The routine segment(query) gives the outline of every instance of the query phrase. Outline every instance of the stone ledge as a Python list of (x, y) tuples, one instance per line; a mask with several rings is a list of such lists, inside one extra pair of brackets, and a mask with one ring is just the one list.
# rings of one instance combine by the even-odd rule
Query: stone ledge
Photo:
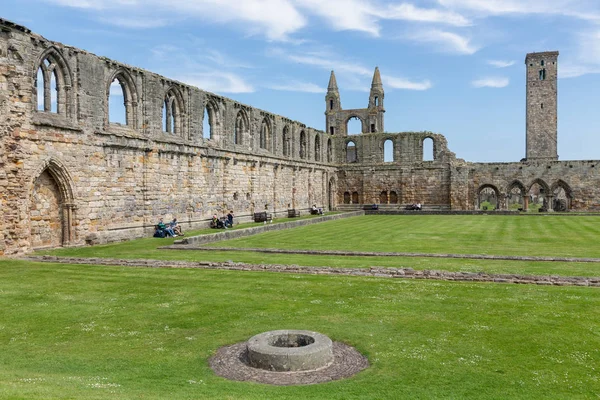
[(311, 225), (316, 223), (364, 215), (363, 211), (329, 215), (308, 219), (284, 222), (273, 224), (267, 224), (260, 226), (236, 230), (226, 230), (218, 233), (201, 235), (189, 237), (174, 242), (173, 246), (167, 246), (162, 248), (176, 249), (185, 245), (197, 245), (249, 236), (265, 232), (282, 230), (302, 226)]
[(35, 262), (44, 262), (87, 265), (158, 268), (191, 268), (217, 270), (267, 272), (342, 276), (354, 276), (382, 278), (422, 279), (467, 282), (486, 282), (512, 284), (524, 284), (558, 286), (575, 286), (600, 287), (600, 277), (577, 277), (549, 275), (490, 274), (483, 272), (454, 272), (439, 270), (415, 270), (411, 268), (393, 268), (374, 266), (367, 268), (340, 268), (271, 264), (252, 264), (228, 262), (203, 262), (171, 261), (140, 259), (129, 259), (81, 258), (49, 256), (28, 256), (20, 259)]

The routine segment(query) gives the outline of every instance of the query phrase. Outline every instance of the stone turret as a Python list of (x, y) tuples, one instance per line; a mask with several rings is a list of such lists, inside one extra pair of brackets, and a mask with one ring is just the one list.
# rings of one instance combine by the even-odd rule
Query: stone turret
[(341, 110), (341, 102), (339, 92), (335, 75), (334, 71), (331, 71), (330, 80), (329, 79), (328, 90), (326, 96), (326, 113), (325, 111), (326, 119), (326, 132), (332, 135), (336, 134), (336, 128), (337, 122), (336, 120), (337, 112)]
[(369, 132), (384, 132), (384, 122), (383, 113), (385, 112), (384, 105), (384, 91), (379, 68), (376, 66), (374, 73), (371, 87), (368, 107), (369, 113)]

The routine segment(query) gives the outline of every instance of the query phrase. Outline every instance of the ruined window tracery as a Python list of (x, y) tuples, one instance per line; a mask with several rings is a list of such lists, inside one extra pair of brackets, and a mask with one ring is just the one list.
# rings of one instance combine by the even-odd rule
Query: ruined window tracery
[(71, 90), (71, 77), (68, 65), (57, 49), (52, 47), (45, 51), (40, 60), (34, 79), (34, 83), (33, 98), (36, 110), (46, 112), (60, 114), (66, 116), (70, 116)]
[(260, 141), (259, 139), (260, 144), (260, 148), (264, 149), (268, 149), (269, 147), (271, 134), (271, 130), (269, 120), (265, 117), (263, 120), (261, 127), (260, 134)]
[(138, 100), (137, 91), (132, 77), (126, 71), (122, 70), (116, 72), (109, 84), (107, 92), (107, 106), (108, 104), (107, 121), (110, 123), (121, 123), (135, 129), (137, 128), (137, 106)]
[(291, 153), (291, 137), (290, 133), (289, 126), (286, 125), (283, 130), (282, 137), (282, 151), (284, 156), (289, 157)]
[(245, 140), (245, 136), (249, 133), (249, 123), (247, 115), (244, 110), (240, 110), (236, 116), (236, 120), (234, 132), (234, 143), (239, 145), (243, 144)]
[(352, 141), (349, 141), (346, 146), (346, 161), (349, 163), (354, 163), (358, 161), (356, 144)]
[(307, 139), (305, 131), (303, 129), (300, 134), (300, 140), (299, 155), (300, 159), (306, 159), (307, 157)]
[(315, 137), (314, 156), (315, 161), (320, 161), (321, 159), (321, 141), (319, 135), (316, 135)]
[(178, 91), (174, 88), (170, 88), (166, 93), (163, 105), (163, 131), (169, 133), (180, 136), (183, 136), (183, 102), (182, 97)]

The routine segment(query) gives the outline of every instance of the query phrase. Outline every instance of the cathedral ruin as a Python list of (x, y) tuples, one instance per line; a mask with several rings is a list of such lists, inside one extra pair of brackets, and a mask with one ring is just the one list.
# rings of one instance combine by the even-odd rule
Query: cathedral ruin
[[(243, 219), (266, 209), (276, 216), (287, 216), (287, 209), (308, 210), (313, 203), (328, 209), (355, 209), (375, 202), (383, 209), (395, 210), (418, 200), (431, 210), (528, 210), (534, 206), (549, 211), (600, 211), (598, 160), (557, 161), (557, 52), (530, 53), (526, 56), (527, 89), (526, 159), (510, 163), (471, 163), (457, 158), (449, 149), (444, 135), (428, 132), (386, 132), (384, 128), (384, 88), (376, 68), (366, 109), (343, 109), (335, 77), (332, 71), (325, 99), (325, 131), (158, 75), (43, 38), (25, 27), (0, 19), (0, 197), (0, 254), (18, 254), (39, 248), (102, 243), (150, 235), (159, 216), (177, 216), (186, 229), (206, 226), (211, 216), (232, 209)], [(121, 87), (124, 101), (125, 124), (109, 122), (109, 95), (114, 81)], [(350, 119), (360, 119), (361, 134), (348, 135), (347, 128)], [(424, 142), (431, 141), (432, 154), (424, 158)], [(209, 130), (202, 129), (207, 117)]]

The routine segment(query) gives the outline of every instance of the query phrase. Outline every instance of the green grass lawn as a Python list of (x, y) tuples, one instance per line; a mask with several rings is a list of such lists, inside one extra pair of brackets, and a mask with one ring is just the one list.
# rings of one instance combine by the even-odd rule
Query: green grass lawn
[[(305, 249), (471, 254), (550, 256), (579, 257), (600, 257), (600, 217), (594, 216), (446, 216), (411, 215), (407, 216), (366, 216), (339, 220), (281, 231), (271, 232), (239, 239), (214, 243), (210, 247)], [(477, 272), (530, 274), (541, 275), (553, 274), (569, 276), (600, 276), (600, 263), (582, 263), (455, 259), (445, 259), (426, 257), (347, 257), (315, 255), (269, 254), (239, 251), (173, 251), (159, 250), (159, 246), (171, 244), (173, 239), (146, 238), (122, 243), (90, 247), (62, 249), (44, 252), (48, 254), (83, 257), (89, 256), (123, 258), (139, 258), (244, 262), (253, 263), (294, 264), (311, 266), (356, 267), (380, 266)], [(208, 229), (189, 234), (207, 234), (216, 232)]]
[[(50, 264), (0, 259), (0, 399), (399, 399), (464, 398), (477, 399), (553, 399), (596, 398), (600, 396), (600, 290), (592, 288), (421, 281), (352, 277), (296, 275), (248, 272), (154, 269)], [(283, 387), (228, 381), (213, 375), (206, 362), (219, 347), (245, 340), (262, 331), (287, 328), (315, 330), (354, 346), (369, 358), (371, 367), (351, 379), (319, 385)]]

